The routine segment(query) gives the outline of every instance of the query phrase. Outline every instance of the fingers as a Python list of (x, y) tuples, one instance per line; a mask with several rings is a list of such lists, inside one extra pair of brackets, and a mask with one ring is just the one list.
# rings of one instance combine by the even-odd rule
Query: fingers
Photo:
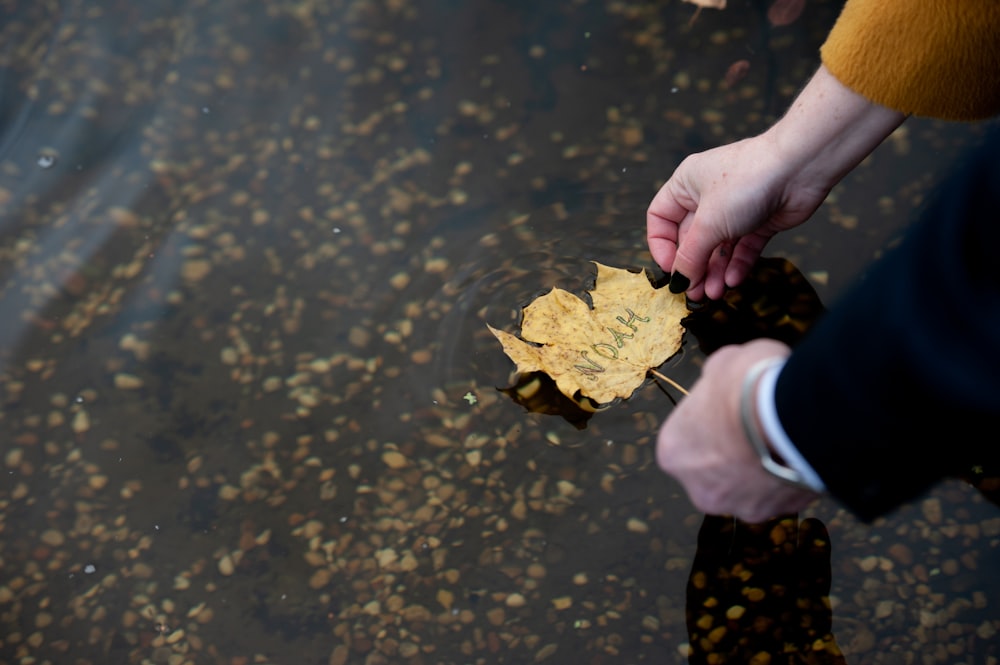
[(655, 262), (667, 273), (672, 272), (681, 226), (687, 224), (692, 216), (695, 205), (689, 202), (687, 207), (680, 202), (681, 197), (673, 191), (675, 185), (671, 179), (657, 193), (647, 210), (646, 216), (647, 226), (647, 241), (650, 252)]
[(680, 236), (673, 261), (670, 290), (675, 293), (686, 291), (692, 299), (698, 300), (705, 294), (712, 298), (720, 298), (724, 289), (724, 274), (729, 261), (728, 244), (725, 240), (717, 235), (717, 226), (706, 224), (700, 220), (708, 215), (701, 209), (691, 223)]
[(731, 256), (724, 273), (724, 283), (729, 288), (735, 287), (742, 283), (750, 273), (762, 253), (764, 248), (771, 236), (759, 232), (742, 237), (733, 249)]

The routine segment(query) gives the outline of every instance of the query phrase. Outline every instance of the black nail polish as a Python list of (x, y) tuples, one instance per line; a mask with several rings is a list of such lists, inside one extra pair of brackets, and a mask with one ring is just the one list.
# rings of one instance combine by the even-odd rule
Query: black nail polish
[(668, 287), (669, 291), (674, 294), (679, 294), (685, 292), (690, 285), (690, 279), (678, 272), (674, 272), (671, 276)]

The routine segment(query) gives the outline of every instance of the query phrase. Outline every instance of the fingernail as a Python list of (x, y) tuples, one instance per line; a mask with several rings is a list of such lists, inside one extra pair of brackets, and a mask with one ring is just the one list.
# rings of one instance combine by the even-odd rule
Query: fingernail
[(685, 292), (690, 285), (690, 279), (678, 272), (673, 272), (670, 279), (668, 287), (669, 291), (674, 294), (679, 294)]

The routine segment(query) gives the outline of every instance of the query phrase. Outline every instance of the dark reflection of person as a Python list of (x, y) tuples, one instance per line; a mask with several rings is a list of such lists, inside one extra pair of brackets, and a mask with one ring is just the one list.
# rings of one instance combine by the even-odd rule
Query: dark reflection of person
[[(711, 514), (731, 514), (752, 522), (796, 511), (826, 491), (865, 521), (883, 514), (949, 476), (996, 473), (1000, 449), (994, 436), (1000, 421), (1000, 274), (995, 261), (1000, 238), (1000, 132), (986, 133), (982, 146), (965, 160), (930, 202), (902, 242), (883, 257), (804, 338), (794, 349), (772, 339), (721, 348), (707, 360), (697, 384), (661, 427), (657, 449), (660, 465), (682, 483), (695, 506)], [(742, 281), (772, 235), (806, 221), (834, 185), (912, 113), (948, 119), (980, 119), (1000, 113), (1000, 2), (849, 0), (821, 50), (823, 64), (780, 121), (762, 135), (687, 157), (653, 199), (646, 214), (650, 254), (665, 271), (672, 271), (671, 290), (714, 299)]]
[(831, 583), (830, 540), (823, 524), (815, 519), (798, 520), (793, 515), (753, 526), (727, 517), (707, 516), (699, 532), (697, 553), (688, 582), (686, 619), (689, 639), (689, 662), (695, 665), (718, 665), (724, 663), (759, 665), (777, 665), (781, 663), (803, 663), (837, 665), (846, 663), (831, 633), (832, 616), (828, 595)]

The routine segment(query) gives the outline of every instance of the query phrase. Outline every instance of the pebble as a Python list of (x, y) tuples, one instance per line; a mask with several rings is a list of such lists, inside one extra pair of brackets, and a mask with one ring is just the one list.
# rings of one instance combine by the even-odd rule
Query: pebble
[(218, 569), (221, 574), (225, 576), (231, 576), (235, 571), (235, 564), (232, 558), (229, 554), (225, 554), (218, 562)]
[(325, 587), (329, 584), (331, 577), (330, 571), (326, 568), (319, 568), (313, 572), (309, 579), (308, 584), (310, 588), (317, 590)]
[(627, 520), (626, 527), (630, 532), (644, 534), (649, 532), (649, 527), (647, 523), (636, 517), (631, 517)]
[(144, 381), (139, 377), (131, 374), (123, 373), (117, 373), (114, 377), (114, 384), (116, 388), (124, 390), (134, 390), (143, 387)]
[(921, 510), (924, 517), (929, 523), (934, 525), (941, 524), (943, 517), (943, 512), (940, 499), (936, 497), (931, 497), (924, 500), (921, 505)]
[(516, 592), (509, 594), (505, 600), (505, 604), (509, 607), (515, 608), (522, 607), (526, 604), (526, 600), (522, 594)]
[(54, 529), (47, 529), (40, 535), (40, 540), (45, 544), (52, 547), (59, 547), (63, 545), (65, 541), (65, 537), (61, 532)]
[(454, 594), (450, 590), (442, 588), (437, 591), (436, 595), (436, 599), (446, 611), (450, 611), (454, 602)]
[(328, 659), (327, 665), (346, 665), (350, 656), (349, 648), (345, 645), (341, 644), (334, 647)]
[(889, 546), (887, 550), (887, 553), (892, 560), (899, 564), (907, 566), (911, 565), (914, 561), (912, 550), (904, 543), (897, 542)]
[(880, 619), (885, 618), (893, 614), (895, 607), (895, 602), (891, 600), (880, 600), (875, 607), (875, 618)]
[(573, 606), (573, 601), (572, 597), (568, 596), (560, 596), (551, 600), (553, 607), (557, 610), (563, 610), (568, 609)]
[(191, 259), (184, 261), (181, 267), (181, 276), (185, 281), (194, 282), (200, 282), (212, 271), (212, 264), (206, 259)]
[(875, 555), (869, 555), (858, 561), (859, 568), (864, 572), (868, 573), (873, 571), (879, 566), (879, 557)]
[(382, 460), (389, 468), (396, 469), (400, 469), (408, 466), (408, 460), (403, 454), (397, 451), (390, 450), (382, 453)]
[(740, 605), (733, 605), (727, 609), (726, 613), (726, 617), (731, 620), (738, 620), (745, 614), (746, 608)]
[(82, 434), (90, 430), (91, 424), (89, 414), (84, 410), (80, 410), (75, 415), (72, 421), (71, 428), (74, 433), (78, 434)]
[(544, 646), (536, 653), (534, 658), (535, 662), (540, 662), (547, 659), (556, 653), (558, 646), (556, 643), (549, 643)]

